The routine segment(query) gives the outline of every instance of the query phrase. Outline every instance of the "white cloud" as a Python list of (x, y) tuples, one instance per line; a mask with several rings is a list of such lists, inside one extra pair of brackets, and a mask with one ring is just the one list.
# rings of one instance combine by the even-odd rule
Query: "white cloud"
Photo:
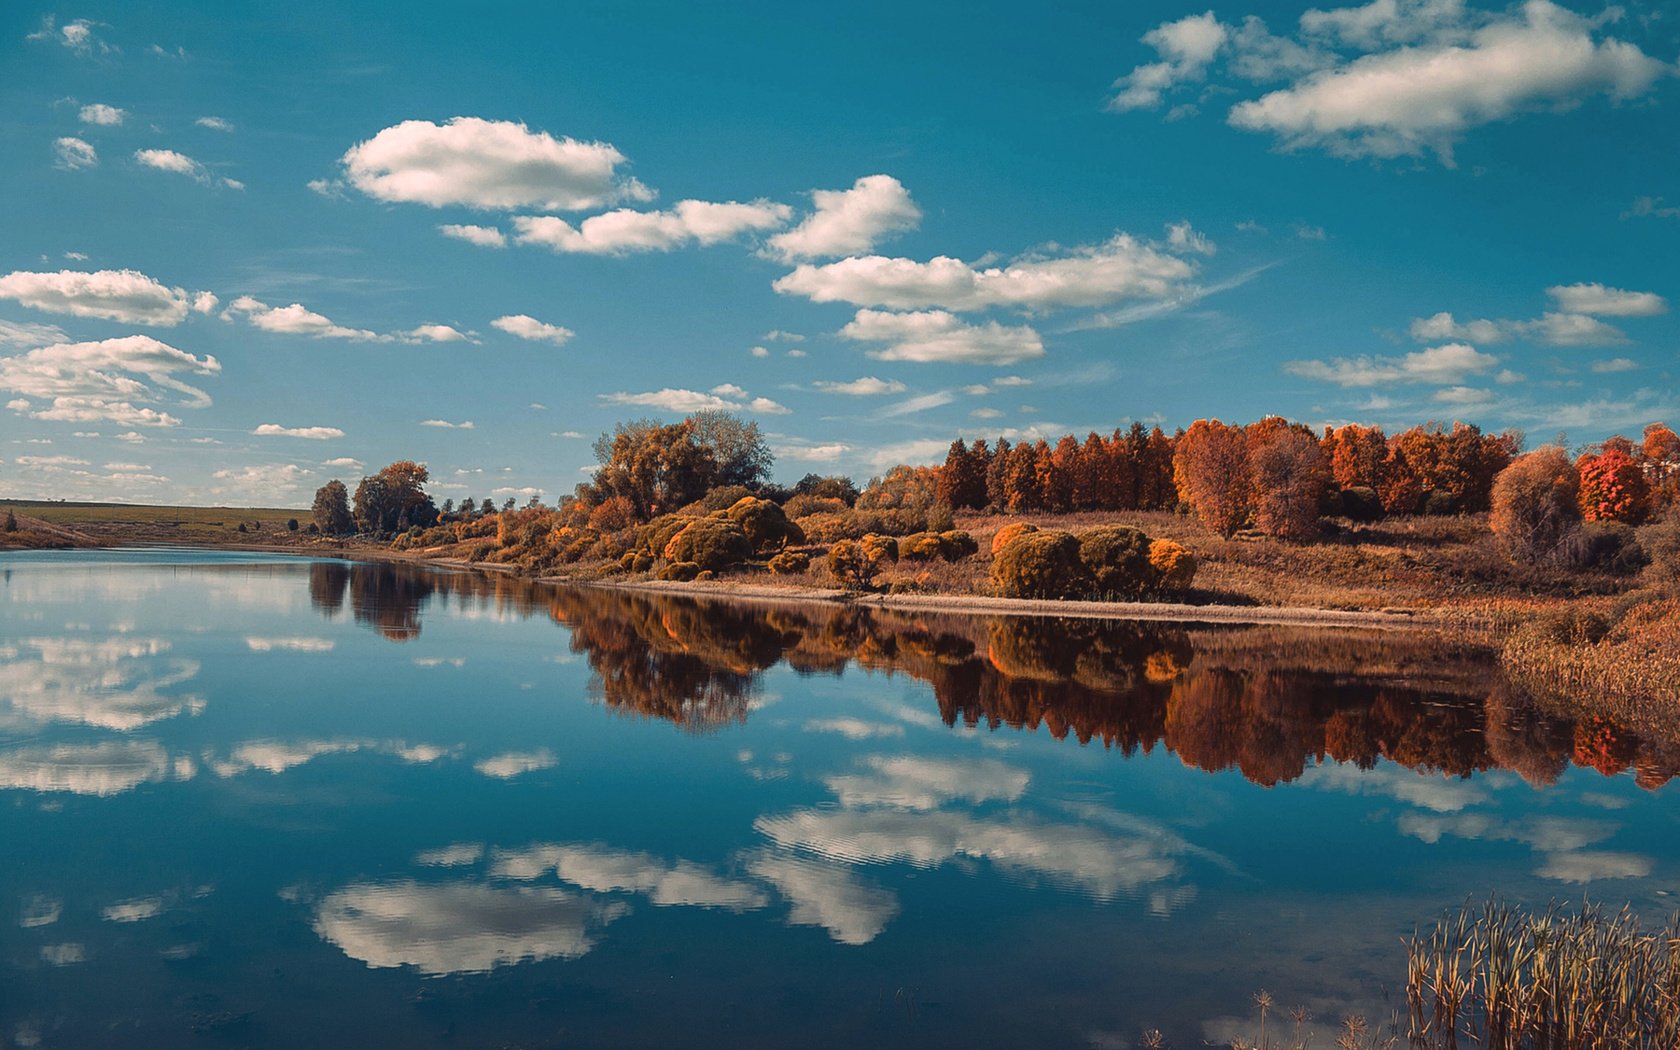
[(814, 388), (825, 393), (853, 396), (872, 396), (902, 393), (907, 389), (904, 383), (894, 380), (884, 380), (871, 376), (847, 382), (829, 381), (818, 381), (812, 384)]
[(839, 459), (852, 450), (852, 446), (844, 443), (834, 443), (811, 445), (776, 445), (773, 450), (777, 457), (802, 462), (832, 462)]
[(110, 420), (125, 426), (175, 426), (180, 420), (166, 412), (137, 406), (135, 402), (158, 402), (167, 390), (180, 408), (203, 408), (212, 404), (209, 395), (179, 379), (178, 375), (214, 375), (221, 371), (220, 363), (211, 355), (199, 358), (147, 336), (136, 335), (94, 342), (56, 344), (0, 359), (0, 390), (20, 394), (25, 399), (48, 399), (49, 406), (19, 408), (35, 418), (69, 421)]
[(1373, 50), (1386, 45), (1403, 44), (1462, 25), (1465, 15), (1463, 0), (1372, 0), (1363, 6), (1326, 10), (1310, 9), (1300, 16), (1300, 25), (1304, 34), (1364, 50)]
[(216, 470), (211, 477), (222, 483), (212, 490), (217, 497), (245, 499), (256, 501), (272, 501), (285, 498), (302, 490), (307, 482), (314, 477), (314, 472), (296, 464), (272, 464)]
[(235, 180), (216, 176), (203, 164), (177, 151), (165, 149), (142, 149), (134, 153), (134, 160), (141, 165), (163, 171), (184, 175), (204, 185), (219, 184), (229, 189), (242, 190), (244, 184)]
[(749, 351), (750, 355), (756, 358), (768, 358), (772, 353), (765, 347), (761, 346), (753, 346)]
[(81, 466), (90, 465), (88, 460), (65, 455), (58, 455), (54, 456), (19, 456), (14, 461), (17, 465), (28, 467), (53, 466)]
[(509, 752), (486, 758), (474, 764), (474, 769), (484, 775), (499, 779), (510, 779), (528, 773), (554, 767), (558, 761), (552, 752), (545, 748), (529, 752)]
[(879, 241), (890, 235), (914, 229), (921, 219), (921, 212), (901, 183), (891, 176), (879, 174), (859, 178), (849, 190), (814, 190), (811, 195), (816, 209), (793, 228), (770, 238), (767, 247), (771, 253), (787, 261), (862, 254), (872, 250)]
[(318, 339), (333, 338), (360, 341), (381, 341), (384, 337), (370, 330), (353, 329), (338, 325), (323, 315), (314, 312), (297, 303), (282, 307), (271, 307), (249, 296), (240, 296), (231, 302), (221, 317), (230, 320), (240, 316), (255, 328), (272, 333), (303, 335)]
[(1141, 65), (1114, 83), (1117, 93), (1109, 102), (1110, 109), (1122, 111), (1160, 106), (1164, 92), (1179, 83), (1202, 79), (1207, 67), (1230, 40), (1230, 29), (1216, 19), (1212, 11), (1163, 24), (1145, 35), (1141, 40), (1157, 51), (1163, 61)]
[(1620, 329), (1585, 314), (1547, 311), (1537, 320), (1517, 323), (1513, 326), (1516, 330), (1546, 345), (1564, 347), (1621, 345), (1629, 341)]
[(93, 744), (62, 744), (26, 747), (0, 752), (0, 787), (41, 792), (64, 792), (105, 797), (128, 791), (143, 783), (190, 778), (195, 770), (189, 759), (174, 763), (159, 744), (149, 741), (113, 741)]
[(194, 125), (208, 129), (226, 133), (234, 132), (234, 125), (226, 119), (214, 116), (202, 116), (195, 120)]
[(904, 729), (901, 724), (876, 722), (850, 717), (833, 717), (822, 719), (813, 719), (805, 722), (803, 728), (809, 732), (834, 733), (851, 740), (864, 740), (882, 737), (903, 737)]
[(1029, 326), (1006, 326), (994, 321), (972, 326), (943, 310), (898, 313), (864, 309), (837, 334), (846, 339), (889, 344), (883, 348), (870, 351), (870, 356), (885, 360), (1006, 365), (1044, 356), (1043, 344), (1037, 332)]
[(1481, 319), (1458, 323), (1451, 313), (1442, 311), (1427, 318), (1417, 318), (1411, 322), (1409, 332), (1412, 338), (1420, 342), (1437, 342), (1445, 340), (1466, 341), (1473, 343), (1488, 344), (1501, 342), (1509, 337), (1508, 325), (1494, 320)]
[(287, 652), (320, 653), (333, 651), (337, 644), (331, 639), (326, 638), (293, 636), (278, 637), (247, 636), (244, 640), (248, 649), (254, 652)]
[(554, 216), (518, 216), (513, 219), (516, 243), (540, 245), (561, 253), (618, 254), (647, 251), (668, 251), (694, 242), (706, 247), (746, 233), (779, 228), (792, 216), (790, 207), (762, 200), (750, 203), (683, 200), (667, 211), (643, 212), (623, 208), (585, 219), (576, 227)]
[(56, 326), (0, 320), (0, 347), (15, 349), (33, 348), (55, 343), (68, 342), (68, 337), (64, 331)]
[(931, 810), (951, 802), (964, 801), (975, 804), (996, 801), (1014, 802), (1022, 796), (1030, 780), (1026, 771), (995, 760), (941, 760), (904, 755), (891, 757), (875, 756), (861, 760), (869, 772), (826, 777), (825, 784), (844, 807), (883, 806), (912, 810)]
[(101, 126), (114, 126), (123, 124), (128, 113), (123, 109), (104, 104), (95, 103), (82, 106), (79, 111), (79, 119), (83, 123)]
[[(704, 410), (746, 411), (757, 414), (774, 415), (787, 415), (791, 411), (771, 399), (761, 397), (744, 400), (733, 400), (717, 394), (677, 388), (664, 388), (657, 391), (638, 393), (619, 392), (600, 395), (601, 400), (611, 404), (661, 409), (668, 412), (686, 414)], [(746, 392), (726, 383), (724, 389), (735, 398), (743, 398)]]
[(1398, 382), (1449, 385), (1460, 383), (1469, 376), (1487, 373), (1499, 364), (1499, 358), (1480, 352), (1468, 344), (1451, 343), (1395, 357), (1369, 356), (1288, 362), (1284, 369), (1293, 374), (1349, 387), (1372, 386)]
[(668, 861), (648, 854), (621, 850), (599, 845), (545, 844), (514, 850), (497, 850), (492, 857), (491, 875), (530, 882), (552, 871), (559, 880), (597, 893), (630, 892), (642, 894), (655, 906), (692, 906), (740, 912), (764, 907), (770, 900), (756, 884), (728, 878), (688, 860)]
[(451, 429), (464, 429), (468, 430), (476, 428), (474, 422), (470, 420), (459, 422), (452, 422), (440, 419), (428, 419), (421, 422), (421, 426), (434, 428)]
[(347, 182), (378, 200), (424, 204), (434, 207), (458, 205), (482, 209), (538, 208), (548, 210), (580, 210), (596, 208), (623, 199), (648, 199), (650, 193), (635, 180), (621, 177), (617, 170), (626, 158), (611, 144), (582, 142), (528, 129), (524, 124), (458, 116), (441, 125), (414, 119), (386, 128), (346, 152), (341, 161)]
[(563, 345), (573, 337), (575, 333), (561, 326), (545, 323), (527, 315), (522, 314), (499, 317), (490, 322), (492, 327), (525, 340), (547, 342), (557, 345)]
[(1619, 101), (1645, 94), (1668, 67), (1621, 40), (1594, 41), (1591, 23), (1546, 0), (1527, 0), (1517, 17), (1499, 17), (1468, 34), (1467, 39), (1435, 41), (1361, 56), (1339, 67), (1312, 73), (1291, 86), (1234, 106), (1228, 119), (1234, 127), (1277, 134), (1288, 148), (1317, 146), (1341, 156), (1413, 157), (1430, 149), (1450, 165), (1454, 145), (1469, 129), (1542, 107), (1563, 107), (1592, 94), (1607, 93)]
[(169, 641), (126, 636), (103, 639), (51, 637), (24, 639), (13, 649), (13, 657), (0, 665), (0, 710), (7, 708), (29, 722), (80, 724), (123, 732), (186, 713), (196, 715), (204, 709), (204, 698), (176, 690), (198, 674), (201, 666), (194, 660), (169, 657)]
[(827, 930), (832, 939), (841, 944), (864, 945), (876, 938), (900, 911), (898, 899), (889, 891), (861, 880), (845, 865), (787, 856), (765, 850), (752, 855), (746, 863), (747, 871), (771, 885), (792, 905), (788, 919), (790, 925), (819, 927)]
[(398, 333), (395, 337), (398, 341), (412, 344), (430, 343), (476, 342), (475, 333), (464, 333), (451, 326), (442, 324), (422, 324), (410, 330)]
[(337, 439), (345, 436), (345, 431), (335, 427), (318, 426), (291, 428), (271, 423), (258, 425), (251, 433), (256, 436), (281, 436), (317, 440)]
[(1644, 317), (1661, 315), (1667, 312), (1667, 303), (1661, 296), (1650, 292), (1634, 292), (1605, 286), (1601, 283), (1579, 283), (1571, 285), (1547, 288), (1547, 293), (1564, 313), (1625, 317)]
[(548, 887), (500, 888), (464, 882), (435, 884), (403, 881), (352, 885), (328, 895), (317, 905), (313, 925), (317, 935), (373, 969), (411, 966), (428, 975), (487, 972), (499, 966), (550, 959), (577, 959), (591, 951), (598, 930), (629, 911), (623, 904), (597, 902)]
[(110, 320), (131, 324), (174, 326), (186, 319), (204, 293), (190, 293), (181, 288), (170, 288), (137, 270), (122, 270), (37, 272), (15, 271), (0, 278), (0, 298), (15, 300), (25, 306), (43, 311)]
[(326, 467), (346, 470), (353, 472), (358, 472), (364, 469), (364, 462), (351, 457), (340, 457), (324, 461), (321, 465)]
[(143, 921), (154, 918), (165, 910), (165, 901), (160, 895), (117, 902), (102, 909), (101, 916), (105, 921), (120, 923), (130, 923)]
[(43, 18), (40, 30), (28, 35), (26, 39), (55, 41), (65, 48), (85, 57), (96, 53), (109, 54), (118, 50), (99, 38), (94, 29), (102, 24), (86, 19), (76, 19), (60, 27), (56, 26), (56, 19), (50, 15)]
[(1127, 298), (1168, 298), (1194, 272), (1190, 263), (1123, 233), (1099, 245), (1080, 247), (1056, 257), (1029, 256), (1002, 267), (979, 269), (955, 258), (940, 256), (927, 262), (878, 256), (852, 257), (821, 266), (803, 264), (773, 283), (778, 292), (801, 295), (817, 302), (847, 302), (858, 306), (908, 309), (940, 307), (958, 311), (1003, 307), (1033, 310), (1103, 305)]
[(1591, 366), (1591, 371), (1596, 374), (1611, 374), (1637, 370), (1641, 367), (1638, 362), (1626, 357), (1620, 357), (1596, 362)]
[(96, 148), (84, 140), (74, 137), (60, 137), (54, 142), (55, 166), (65, 170), (77, 170), (97, 166), (99, 160)]
[(1466, 386), (1454, 386), (1437, 390), (1430, 399), (1437, 403), (1452, 405), (1459, 408), (1486, 407), (1492, 404), (1496, 399), (1492, 391)]
[(481, 247), (502, 248), (506, 247), (507, 241), (505, 234), (497, 227), (467, 224), (443, 224), (438, 226), (438, 230), (446, 236), (462, 240)]

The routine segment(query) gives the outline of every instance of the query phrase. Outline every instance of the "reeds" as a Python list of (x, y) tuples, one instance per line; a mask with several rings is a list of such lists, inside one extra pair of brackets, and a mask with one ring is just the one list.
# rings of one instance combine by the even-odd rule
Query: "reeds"
[(1521, 911), (1495, 899), (1445, 915), (1432, 931), (1416, 933), (1408, 942), (1407, 993), (1413, 1046), (1433, 1050), (1469, 1045), (1496, 1050), (1671, 1050), (1680, 1045), (1680, 915), (1656, 933), (1646, 933), (1628, 907), (1612, 913), (1586, 901), (1573, 912), (1555, 902), (1539, 915)]

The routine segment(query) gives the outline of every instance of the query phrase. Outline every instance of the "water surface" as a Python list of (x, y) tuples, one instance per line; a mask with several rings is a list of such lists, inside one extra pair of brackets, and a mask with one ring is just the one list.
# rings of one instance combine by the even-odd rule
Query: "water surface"
[(758, 606), (533, 585), (516, 579), (397, 566), (184, 552), (61, 552), (0, 557), (0, 1045), (73, 1047), (278, 1046), (1135, 1046), (1142, 1028), (1161, 1027), (1178, 1047), (1226, 1039), (1247, 1024), (1257, 989), (1330, 1021), (1351, 1010), (1378, 1019), (1401, 1007), (1402, 935), (1472, 895), (1536, 902), (1584, 894), (1665, 914), (1680, 850), (1668, 781), (1678, 754), (1607, 724), (1546, 719), (1509, 692), (1487, 653), (1409, 634), (895, 614), (821, 606)]

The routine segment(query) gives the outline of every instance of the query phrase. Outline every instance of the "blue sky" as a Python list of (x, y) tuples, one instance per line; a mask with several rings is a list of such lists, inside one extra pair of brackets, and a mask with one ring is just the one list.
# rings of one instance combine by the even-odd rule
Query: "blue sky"
[(1104, 4), (790, 4), (354, 5), (316, 3), (5, 5), (0, 31), (0, 495), (302, 506), (319, 484), (406, 457), (429, 463), (439, 498), (568, 493), (591, 465), (590, 441), (618, 420), (723, 406), (761, 423), (787, 482), (810, 470), (868, 476), (896, 462), (937, 460), (954, 435), (1026, 437), (1278, 413), (1313, 423), (1461, 420), (1579, 443), (1680, 418), (1673, 298), (1680, 293), (1680, 4), (1474, 6), (1452, 0), (1377, 0), (1364, 6)]

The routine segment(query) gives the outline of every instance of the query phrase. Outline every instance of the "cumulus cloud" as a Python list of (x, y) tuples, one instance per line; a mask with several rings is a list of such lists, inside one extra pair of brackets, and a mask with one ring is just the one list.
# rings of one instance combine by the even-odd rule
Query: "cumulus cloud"
[(1590, 95), (1607, 94), (1618, 101), (1644, 95), (1667, 68), (1625, 40), (1594, 40), (1592, 23), (1546, 0), (1529, 0), (1514, 17), (1500, 17), (1469, 33), (1464, 40), (1432, 41), (1364, 55), (1337, 67), (1309, 74), (1297, 83), (1232, 107), (1228, 121), (1239, 129), (1277, 134), (1286, 148), (1319, 147), (1341, 156), (1412, 157), (1431, 150), (1450, 166), (1454, 144), (1470, 129), (1538, 108), (1565, 106)]
[(779, 228), (792, 216), (789, 206), (762, 200), (749, 203), (682, 200), (669, 210), (646, 212), (629, 209), (619, 209), (585, 219), (576, 227), (554, 216), (518, 216), (513, 219), (516, 243), (540, 245), (562, 253), (617, 255), (650, 251), (668, 251), (691, 244), (709, 246), (744, 234)]
[(879, 241), (891, 235), (914, 229), (920, 222), (921, 212), (904, 186), (896, 178), (881, 174), (859, 178), (849, 190), (813, 190), (812, 195), (815, 210), (793, 228), (770, 238), (767, 247), (770, 252), (786, 261), (862, 254), (871, 251)]
[(475, 429), (474, 421), (469, 420), (458, 422), (453, 422), (441, 419), (428, 419), (421, 422), (420, 426), (444, 429)]
[[(172, 407), (201, 408), (211, 405), (210, 395), (177, 377), (181, 375), (214, 375), (222, 370), (214, 356), (197, 357), (146, 336), (136, 335), (94, 342), (59, 343), (0, 359), (0, 390), (22, 395), (23, 407), (13, 403), (14, 409), (38, 419), (70, 421), (110, 420), (126, 426), (175, 426), (181, 421), (164, 411), (139, 407), (138, 403), (155, 403), (172, 394)], [(49, 404), (37, 408), (33, 400), (45, 400)]]
[(835, 442), (823, 444), (786, 444), (774, 446), (773, 451), (777, 457), (802, 462), (834, 462), (852, 450), (852, 446), (844, 443)]
[(507, 246), (506, 235), (497, 227), (467, 224), (443, 224), (438, 226), (438, 230), (446, 236), (464, 241), (481, 247), (502, 248)]
[(382, 337), (374, 331), (348, 328), (336, 324), (326, 317), (312, 311), (297, 303), (282, 307), (271, 307), (249, 296), (240, 296), (231, 302), (221, 316), (226, 319), (242, 318), (254, 327), (271, 333), (304, 335), (316, 339), (332, 338), (362, 341), (379, 341)]
[(28, 40), (54, 41), (69, 50), (84, 57), (96, 54), (110, 54), (118, 49), (100, 39), (96, 31), (102, 24), (86, 19), (76, 19), (61, 26), (57, 26), (55, 17), (49, 15), (43, 18), (40, 28), (27, 36)]
[(766, 850), (750, 855), (745, 864), (748, 872), (774, 887), (791, 905), (788, 924), (824, 928), (835, 942), (850, 945), (867, 944), (880, 934), (901, 909), (896, 896), (884, 888), (864, 881), (844, 865), (785, 855)]
[(993, 321), (973, 326), (942, 310), (901, 313), (864, 309), (837, 333), (846, 339), (887, 344), (869, 352), (869, 356), (884, 360), (1007, 365), (1043, 356), (1043, 343), (1037, 332), (1028, 325), (1009, 326)]
[(81, 106), (79, 112), (79, 120), (83, 123), (101, 126), (115, 126), (123, 124), (127, 116), (127, 112), (120, 108), (98, 103)]
[(317, 426), (290, 428), (271, 423), (258, 425), (251, 433), (256, 436), (281, 436), (317, 440), (326, 440), (344, 437), (346, 433), (337, 427)]
[(1119, 111), (1159, 107), (1164, 92), (1176, 84), (1203, 79), (1208, 66), (1231, 39), (1231, 29), (1218, 21), (1211, 10), (1202, 14), (1189, 16), (1163, 24), (1145, 35), (1141, 40), (1159, 54), (1161, 61), (1140, 66), (1114, 83), (1116, 93), (1109, 103), (1111, 109)]
[(627, 158), (610, 144), (556, 137), (518, 123), (457, 116), (442, 124), (412, 119), (387, 128), (347, 151), (340, 161), (348, 184), (379, 200), (436, 206), (459, 205), (481, 209), (586, 210), (627, 199), (646, 200), (652, 195), (635, 180), (622, 176), (618, 170)]
[(1462, 343), (1451, 343), (1398, 356), (1366, 356), (1288, 362), (1284, 370), (1299, 376), (1330, 382), (1347, 387), (1375, 386), (1391, 383), (1412, 383), (1450, 385), (1461, 383), (1466, 377), (1487, 373), (1497, 366), (1500, 359)]
[(571, 339), (575, 333), (561, 326), (545, 323), (527, 315), (521, 314), (499, 317), (490, 322), (492, 327), (522, 339), (562, 345)]
[(41, 792), (62, 792), (105, 797), (129, 791), (143, 783), (190, 778), (196, 770), (190, 760), (173, 761), (159, 744), (149, 741), (114, 741), (91, 744), (60, 744), (26, 747), (0, 752), (0, 787)]
[(483, 775), (498, 779), (510, 779), (524, 774), (554, 767), (558, 763), (555, 755), (546, 748), (528, 752), (509, 752), (486, 758), (474, 764), (474, 769)]
[(825, 393), (853, 396), (872, 396), (902, 393), (907, 387), (901, 382), (894, 380), (884, 380), (869, 376), (846, 382), (832, 381), (818, 381), (812, 384), (814, 388)]
[(106, 639), (44, 637), (21, 640), (15, 657), (0, 665), (0, 709), (8, 708), (28, 721), (81, 724), (123, 732), (186, 713), (197, 715), (205, 707), (203, 697), (176, 691), (200, 672), (198, 661), (169, 657), (169, 641), (125, 636)]
[(1667, 312), (1667, 303), (1661, 296), (1650, 292), (1634, 292), (1605, 286), (1601, 283), (1580, 283), (1571, 285), (1548, 287), (1547, 292), (1562, 312), (1597, 316), (1642, 317), (1662, 315)]
[(234, 131), (234, 125), (226, 119), (214, 116), (201, 116), (194, 121), (195, 125), (200, 127), (225, 133), (230, 133)]
[(514, 850), (497, 850), (492, 859), (491, 875), (530, 882), (552, 871), (560, 881), (599, 893), (630, 892), (642, 894), (655, 906), (693, 906), (741, 912), (766, 906), (769, 897), (755, 884), (729, 878), (688, 860), (669, 861), (648, 854), (611, 848), (603, 845), (545, 844)]
[(764, 415), (787, 415), (791, 410), (770, 399), (762, 397), (748, 398), (745, 390), (732, 384), (723, 384), (709, 392), (703, 392), (678, 388), (664, 388), (657, 391), (638, 393), (619, 392), (600, 395), (600, 399), (610, 404), (658, 409), (672, 413), (685, 414), (706, 410), (742, 411)]
[(84, 140), (74, 137), (60, 137), (54, 142), (55, 166), (65, 170), (77, 170), (97, 166), (99, 160), (96, 148)]
[(1626, 335), (1618, 328), (1585, 314), (1547, 311), (1537, 320), (1516, 323), (1513, 327), (1522, 334), (1547, 345), (1565, 347), (1620, 345), (1628, 341)]
[(142, 149), (134, 153), (134, 160), (143, 166), (162, 171), (184, 175), (203, 185), (219, 185), (241, 191), (245, 186), (236, 180), (214, 175), (205, 165), (177, 151), (165, 149)]
[(180, 288), (171, 288), (136, 270), (82, 272), (65, 270), (56, 272), (15, 271), (0, 278), (0, 297), (42, 311), (111, 320), (124, 323), (163, 326), (176, 326), (206, 301), (212, 309), (216, 299), (208, 293), (190, 293)]
[(592, 950), (598, 930), (629, 911), (623, 904), (598, 902), (549, 887), (501, 888), (465, 882), (434, 884), (407, 882), (354, 884), (326, 896), (315, 909), (314, 928), (319, 937), (372, 968), (413, 967), (428, 975), (487, 972), (499, 966), (549, 959), (577, 959)]
[(1102, 244), (1078, 248), (1059, 256), (1028, 256), (1006, 266), (981, 269), (954, 258), (940, 256), (926, 262), (878, 256), (851, 257), (821, 266), (803, 264), (773, 283), (778, 293), (802, 295), (816, 302), (847, 302), (859, 306), (910, 309), (938, 307), (961, 312), (1001, 307), (1031, 310), (1099, 306), (1130, 298), (1164, 298), (1173, 294), (1194, 272), (1189, 262), (1122, 232)]
[(300, 491), (308, 481), (314, 477), (314, 472), (296, 464), (269, 464), (217, 470), (211, 476), (220, 483), (213, 491), (215, 495), (226, 498), (259, 499), (272, 499), (279, 495), (287, 495)]
[(1458, 322), (1451, 313), (1442, 311), (1427, 318), (1417, 318), (1410, 323), (1409, 332), (1412, 338), (1420, 342), (1435, 342), (1450, 340), (1487, 344), (1502, 342), (1509, 337), (1509, 326), (1504, 322), (1482, 319)]

